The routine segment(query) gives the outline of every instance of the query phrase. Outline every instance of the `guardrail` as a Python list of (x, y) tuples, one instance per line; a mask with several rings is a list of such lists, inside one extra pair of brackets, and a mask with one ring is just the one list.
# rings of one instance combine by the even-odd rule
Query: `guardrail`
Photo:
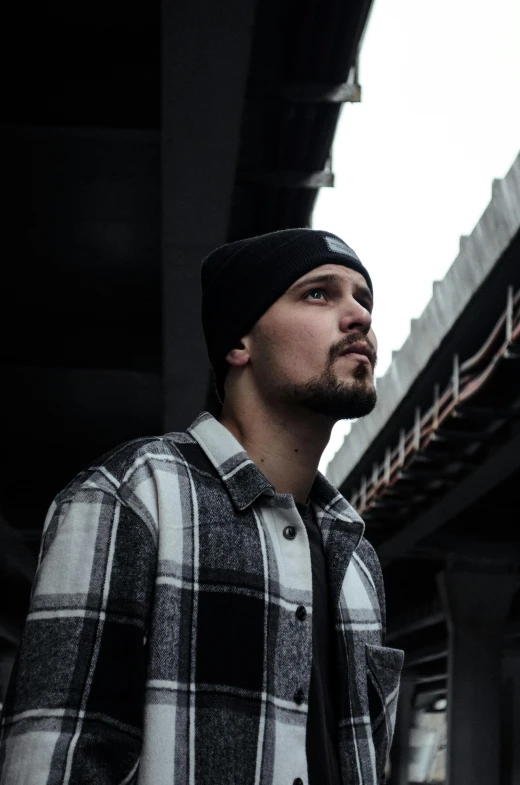
[[(392, 505), (391, 497), (384, 500), (402, 479), (409, 479), (407, 473), (416, 464), (418, 455), (426, 453), (432, 442), (458, 443), (471, 440), (486, 439), (486, 434), (467, 433), (463, 429), (450, 427), (455, 419), (464, 415), (480, 418), (506, 421), (520, 415), (520, 407), (508, 407), (501, 409), (493, 406), (471, 407), (472, 400), (486, 387), (502, 363), (520, 359), (520, 289), (515, 296), (510, 285), (507, 290), (506, 307), (488, 338), (479, 351), (461, 365), (457, 354), (453, 358), (453, 369), (450, 381), (441, 393), (439, 384), (434, 385), (432, 406), (423, 413), (416, 407), (414, 425), (407, 430), (401, 429), (399, 440), (394, 447), (388, 446), (382, 459), (374, 464), (371, 476), (363, 476), (359, 485), (350, 496), (350, 502), (360, 515), (365, 515), (374, 509)], [(427, 473), (434, 480), (436, 470), (432, 467)], [(418, 466), (414, 467), (413, 475), (417, 478)]]

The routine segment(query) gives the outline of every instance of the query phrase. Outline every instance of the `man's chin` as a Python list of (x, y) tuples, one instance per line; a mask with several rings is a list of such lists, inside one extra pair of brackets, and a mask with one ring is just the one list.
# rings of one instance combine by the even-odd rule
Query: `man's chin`
[(335, 420), (350, 419), (356, 419), (367, 415), (374, 409), (377, 399), (377, 394), (374, 386), (370, 380), (356, 380), (347, 384), (337, 379), (329, 380), (317, 380), (293, 391), (292, 400), (308, 410), (331, 418)]
[(357, 419), (366, 416), (375, 408), (377, 397), (374, 387), (363, 390), (350, 391), (348, 395), (343, 396), (339, 395), (318, 402), (315, 411), (321, 409), (321, 413), (336, 420), (346, 420)]

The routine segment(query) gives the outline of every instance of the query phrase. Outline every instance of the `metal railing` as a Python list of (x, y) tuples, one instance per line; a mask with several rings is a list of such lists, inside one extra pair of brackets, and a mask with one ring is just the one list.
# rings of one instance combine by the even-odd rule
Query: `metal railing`
[[(432, 406), (423, 414), (417, 406), (413, 425), (407, 430), (401, 429), (398, 443), (393, 446), (387, 446), (381, 459), (373, 464), (371, 476), (364, 475), (350, 497), (351, 505), (362, 515), (376, 505), (377, 501), (403, 477), (418, 455), (426, 450), (432, 441), (441, 438), (448, 439), (445, 426), (460, 415), (462, 410), (468, 411), (467, 405), (475, 395), (485, 387), (501, 362), (520, 358), (520, 289), (515, 296), (511, 285), (507, 289), (506, 307), (487, 340), (477, 353), (461, 364), (456, 353), (453, 358), (453, 367), (450, 381), (441, 393), (439, 383), (434, 385)], [(452, 438), (456, 439), (463, 436), (462, 432), (451, 431)], [(500, 412), (490, 408), (487, 413), (500, 416)], [(515, 413), (511, 411), (502, 413), (505, 418)], [(486, 411), (474, 410), (478, 413), (485, 415)]]

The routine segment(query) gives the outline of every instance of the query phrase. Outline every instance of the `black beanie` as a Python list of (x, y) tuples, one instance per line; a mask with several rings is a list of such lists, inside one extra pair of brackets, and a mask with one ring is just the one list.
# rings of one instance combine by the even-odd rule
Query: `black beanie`
[(299, 278), (313, 269), (325, 264), (339, 264), (355, 270), (364, 276), (371, 291), (373, 286), (370, 277), (354, 251), (340, 238), (326, 231), (307, 229), (287, 229), (230, 243), (215, 250), (203, 261), (201, 271), (202, 297), (202, 324), (210, 362), (214, 370), (217, 389), (220, 400), (224, 401), (224, 381), (227, 364), (225, 358), (276, 300)]

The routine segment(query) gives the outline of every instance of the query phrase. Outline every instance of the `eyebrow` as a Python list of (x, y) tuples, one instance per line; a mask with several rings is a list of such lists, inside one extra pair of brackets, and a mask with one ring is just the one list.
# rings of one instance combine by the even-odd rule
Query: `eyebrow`
[[(344, 279), (343, 277), (333, 273), (323, 274), (308, 278), (293, 285), (289, 290), (289, 292), (296, 292), (308, 287), (311, 286), (322, 283), (328, 283), (339, 284), (343, 283)], [(356, 285), (354, 292), (354, 294), (367, 297), (372, 304), (373, 298), (370, 290), (367, 286), (361, 285)]]

